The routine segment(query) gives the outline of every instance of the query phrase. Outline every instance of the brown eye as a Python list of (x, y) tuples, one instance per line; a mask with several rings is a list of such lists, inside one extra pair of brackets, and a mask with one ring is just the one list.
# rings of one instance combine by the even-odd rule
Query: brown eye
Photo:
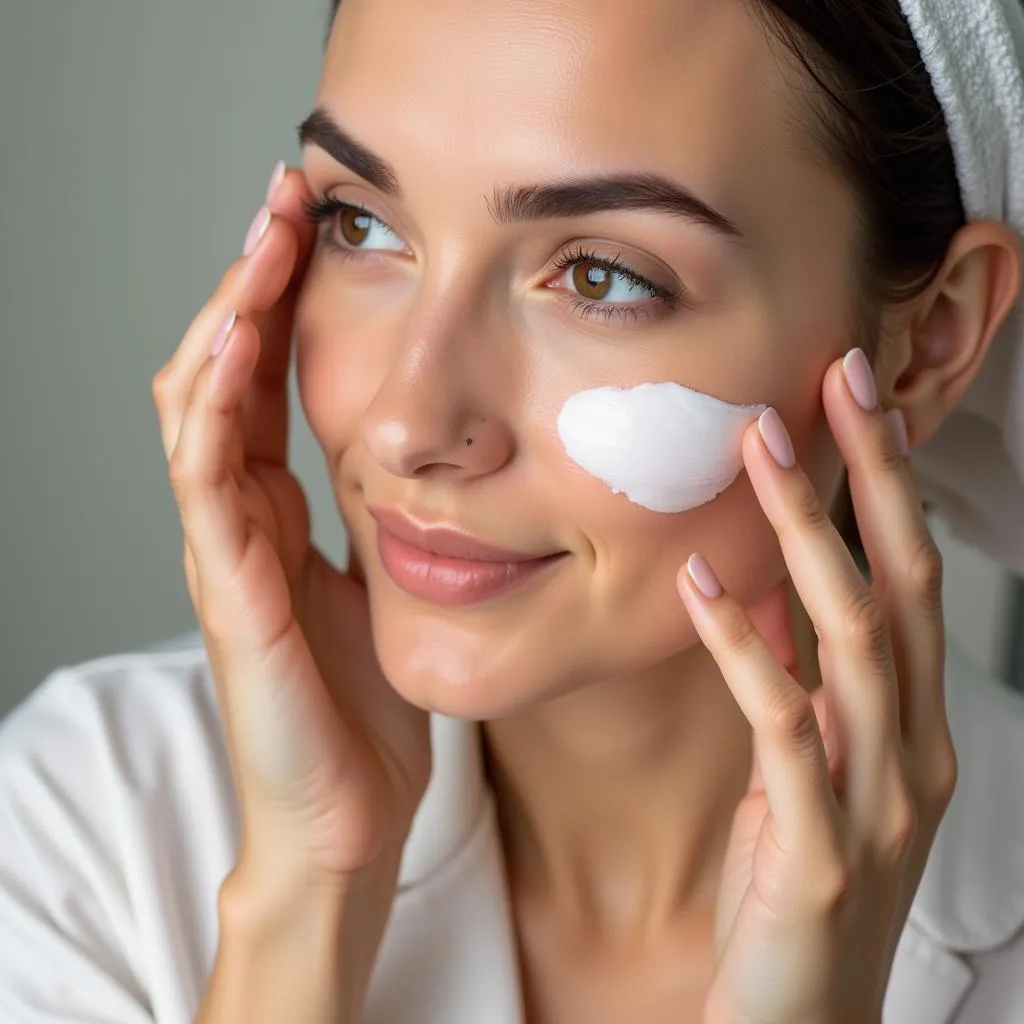
[(342, 235), (347, 243), (353, 246), (361, 246), (369, 234), (373, 218), (362, 210), (352, 207), (348, 207), (341, 211), (339, 219)]
[(591, 262), (577, 262), (572, 272), (573, 286), (582, 297), (599, 301), (604, 299), (611, 289), (613, 274), (606, 268)]

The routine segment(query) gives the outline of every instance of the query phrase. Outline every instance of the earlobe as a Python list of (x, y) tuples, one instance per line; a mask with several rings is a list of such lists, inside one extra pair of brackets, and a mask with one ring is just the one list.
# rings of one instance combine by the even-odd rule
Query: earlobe
[(902, 363), (889, 390), (888, 404), (903, 409), (913, 447), (929, 439), (974, 381), (1003, 322), (1020, 295), (1022, 257), (1019, 239), (1011, 227), (998, 221), (979, 221), (964, 226), (952, 240), (942, 267), (935, 280), (918, 301), (906, 333)]

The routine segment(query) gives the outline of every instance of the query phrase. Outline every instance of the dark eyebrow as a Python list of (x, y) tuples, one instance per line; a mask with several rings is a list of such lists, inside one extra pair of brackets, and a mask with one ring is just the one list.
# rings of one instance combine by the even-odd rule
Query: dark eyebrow
[(300, 148), (310, 145), (316, 146), (386, 195), (400, 197), (401, 193), (397, 176), (389, 164), (358, 142), (338, 125), (322, 108), (317, 107), (298, 127), (298, 137)]
[[(733, 241), (743, 240), (743, 235), (733, 222), (687, 189), (667, 178), (651, 174), (623, 174), (585, 178), (542, 185), (512, 186), (496, 189), (488, 208), (497, 223), (506, 224), (529, 220), (573, 217), (611, 210), (649, 209), (663, 211), (710, 228)], [(298, 128), (299, 146), (315, 145), (387, 196), (401, 197), (397, 174), (390, 165), (352, 137), (318, 106)]]
[(495, 191), (491, 213), (500, 224), (533, 219), (580, 216), (607, 210), (649, 209), (663, 211), (706, 226), (734, 240), (742, 239), (743, 235), (733, 222), (685, 188), (664, 177), (651, 174), (624, 174), (604, 177), (595, 177), (545, 185), (509, 187)]

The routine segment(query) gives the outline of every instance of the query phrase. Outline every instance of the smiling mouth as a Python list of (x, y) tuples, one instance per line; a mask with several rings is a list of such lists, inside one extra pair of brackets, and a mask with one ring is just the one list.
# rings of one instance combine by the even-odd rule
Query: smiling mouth
[(393, 582), (406, 593), (437, 604), (453, 606), (479, 603), (505, 594), (568, 556), (569, 552), (561, 551), (539, 555), (497, 547), (478, 540), (467, 533), (447, 527), (421, 527), (400, 512), (371, 508), (370, 512), (377, 525), (377, 549), (385, 570)]

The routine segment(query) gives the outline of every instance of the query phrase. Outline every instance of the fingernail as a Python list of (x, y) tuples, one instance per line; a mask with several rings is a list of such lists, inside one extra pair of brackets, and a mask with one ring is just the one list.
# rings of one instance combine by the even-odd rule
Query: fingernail
[(694, 584), (703, 595), (710, 600), (714, 600), (722, 596), (723, 592), (722, 586), (710, 564), (700, 554), (694, 553), (687, 562), (687, 570)]
[(219, 329), (215, 337), (212, 345), (210, 355), (215, 357), (221, 353), (225, 347), (237, 318), (237, 311), (232, 311)]
[(795, 453), (790, 436), (777, 411), (770, 406), (760, 417), (758, 421), (758, 428), (765, 446), (778, 465), (784, 469), (791, 469), (795, 467), (796, 463)]
[(278, 160), (275, 166), (271, 176), (266, 195), (266, 200), (267, 204), (271, 203), (281, 183), (284, 179), (286, 171), (286, 165), (283, 160)]
[(895, 408), (887, 411), (886, 416), (891, 426), (898, 450), (904, 458), (908, 456), (909, 452), (909, 440), (905, 417), (901, 409)]
[(270, 224), (271, 216), (270, 212), (266, 206), (263, 206), (257, 214), (250, 227), (246, 236), (243, 251), (243, 255), (249, 255), (256, 246), (265, 233)]
[(873, 374), (867, 358), (862, 349), (854, 348), (845, 357), (843, 361), (843, 368), (849, 390), (854, 399), (864, 410), (869, 412), (874, 410), (878, 403), (877, 390)]

